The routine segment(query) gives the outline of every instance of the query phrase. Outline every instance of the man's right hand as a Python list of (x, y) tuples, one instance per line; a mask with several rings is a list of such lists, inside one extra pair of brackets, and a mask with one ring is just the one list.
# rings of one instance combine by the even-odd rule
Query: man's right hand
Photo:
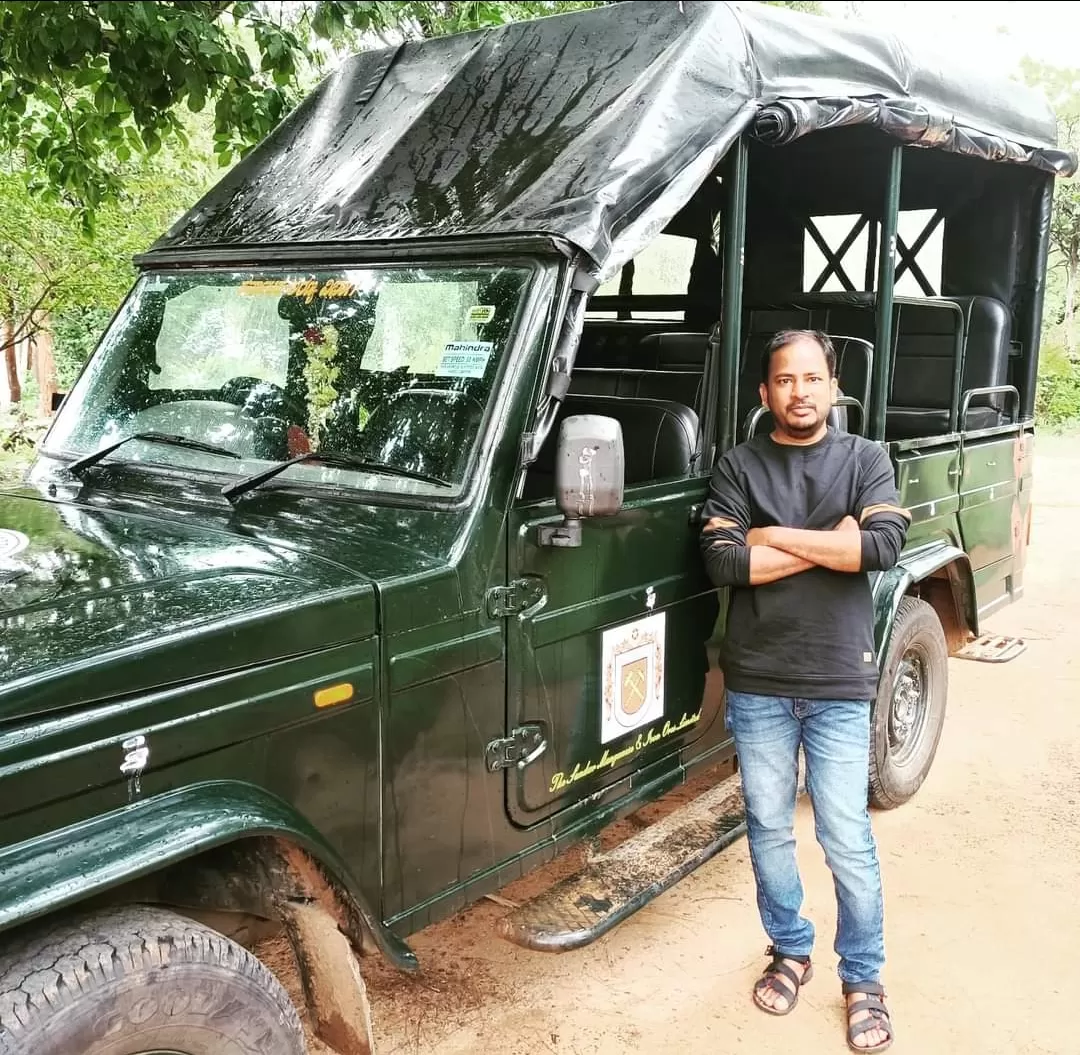
[(861, 528), (856, 520), (853, 516), (849, 515), (843, 518), (833, 529), (835, 531), (861, 532)]

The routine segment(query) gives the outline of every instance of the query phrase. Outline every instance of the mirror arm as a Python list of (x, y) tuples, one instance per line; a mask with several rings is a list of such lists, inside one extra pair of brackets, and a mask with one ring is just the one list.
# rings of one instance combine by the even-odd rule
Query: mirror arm
[(580, 519), (565, 517), (561, 523), (548, 525), (540, 525), (537, 530), (537, 541), (539, 546), (546, 547), (573, 548), (580, 547), (582, 543), (582, 523)]
[(552, 360), (543, 402), (538, 415), (536, 429), (522, 437), (521, 467), (527, 467), (534, 462), (550, 433), (569, 388), (573, 364), (581, 334), (588, 300), (598, 285), (596, 278), (580, 267), (575, 272), (571, 296)]

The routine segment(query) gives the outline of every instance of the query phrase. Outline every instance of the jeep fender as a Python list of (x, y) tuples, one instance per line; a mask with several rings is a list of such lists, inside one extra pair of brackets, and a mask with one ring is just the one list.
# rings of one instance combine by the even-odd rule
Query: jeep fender
[(934, 607), (942, 623), (951, 655), (978, 633), (978, 615), (973, 576), (968, 556), (964, 551), (944, 541), (937, 541), (903, 554), (894, 567), (877, 575), (872, 584), (875, 625), (875, 640), (878, 664), (883, 663), (890, 641), (897, 610), (903, 597), (910, 593), (919, 593)]
[(236, 781), (214, 781), (189, 785), (45, 834), (0, 850), (0, 874), (5, 878), (0, 899), (0, 932), (162, 871), (207, 852), (241, 841), (260, 839), (283, 848), (282, 854), (313, 863), (320, 877), (306, 877), (307, 886), (328, 880), (348, 914), (356, 917), (377, 948), (399, 969), (412, 972), (420, 966), (414, 952), (374, 914), (341, 858), (302, 816), (280, 799), (254, 785)]

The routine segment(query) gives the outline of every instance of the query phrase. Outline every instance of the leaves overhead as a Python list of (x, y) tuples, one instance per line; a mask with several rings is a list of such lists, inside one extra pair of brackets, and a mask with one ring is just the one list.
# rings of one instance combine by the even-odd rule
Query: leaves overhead
[(288, 26), (266, 17), (255, 2), (55, 2), (0, 2), (0, 144), (34, 173), (34, 188), (50, 191), (92, 211), (121, 188), (116, 166), (136, 153), (156, 154), (165, 139), (185, 137), (181, 106), (195, 113), (214, 100), (215, 147), (223, 162), (270, 131), (291, 105), (297, 56), (305, 53), (304, 39)]

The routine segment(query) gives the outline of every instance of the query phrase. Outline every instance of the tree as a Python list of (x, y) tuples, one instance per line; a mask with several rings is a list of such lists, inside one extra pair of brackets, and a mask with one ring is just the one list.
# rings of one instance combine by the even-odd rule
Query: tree
[[(1071, 361), (1076, 359), (1076, 319), (1078, 284), (1080, 280), (1080, 183), (1075, 178), (1055, 180), (1054, 203), (1050, 232), (1052, 252), (1050, 266), (1062, 269), (1064, 280), (1063, 328), (1066, 352)], [(1059, 146), (1080, 152), (1080, 70), (1062, 69), (1025, 59), (1022, 63), (1023, 76), (1028, 84), (1041, 89), (1054, 109), (1057, 117)]]
[[(21, 170), (8, 157), (6, 165), (0, 159), (0, 242), (5, 251), (0, 256), (0, 353), (5, 363), (7, 387), (15, 402), (20, 396), (15, 349), (37, 339), (42, 356), (51, 354), (47, 334), (56, 315), (74, 308), (105, 308), (112, 312), (133, 280), (132, 255), (145, 249), (172, 222), (187, 200), (209, 187), (215, 173), (207, 159), (208, 145), (195, 152), (163, 150), (156, 157), (136, 159), (118, 169), (123, 191), (97, 209), (97, 225), (92, 235), (75, 222), (71, 207), (32, 193)], [(42, 368), (43, 379), (49, 372), (47, 362)], [(209, 141), (205, 132), (195, 139)]]

